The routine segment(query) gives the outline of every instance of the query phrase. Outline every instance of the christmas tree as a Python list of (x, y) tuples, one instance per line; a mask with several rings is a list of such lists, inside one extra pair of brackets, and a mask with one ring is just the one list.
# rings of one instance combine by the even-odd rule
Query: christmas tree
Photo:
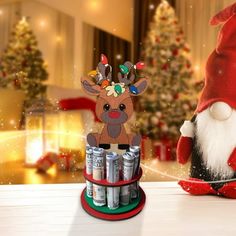
[(42, 53), (38, 50), (36, 38), (30, 28), (28, 23), (24, 17), (15, 26), (11, 35), (8, 45), (6, 49), (3, 53), (0, 63), (0, 87), (9, 87), (22, 90), (26, 93), (25, 107), (30, 106), (34, 99), (39, 97), (45, 93), (46, 87), (43, 83), (48, 77), (44, 62), (42, 58)]
[(175, 15), (174, 9), (169, 4), (167, 1), (162, 1), (160, 5), (157, 8), (154, 17), (154, 21), (151, 23), (143, 49), (142, 56), (146, 65), (145, 74), (150, 80), (150, 85), (147, 92), (141, 97), (140, 102), (142, 113), (141, 112), (137, 115), (138, 125), (141, 134), (155, 140), (161, 140), (166, 139), (176, 141), (179, 136), (179, 128), (183, 122), (194, 109), (196, 104), (196, 89), (192, 79), (193, 72), (191, 68), (191, 64), (189, 58), (189, 54), (190, 50), (186, 42), (181, 28)]

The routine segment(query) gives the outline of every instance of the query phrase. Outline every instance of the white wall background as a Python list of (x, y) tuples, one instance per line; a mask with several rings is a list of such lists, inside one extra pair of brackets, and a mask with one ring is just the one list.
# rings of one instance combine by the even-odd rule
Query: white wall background
[(44, 3), (69, 15), (75, 18), (75, 32), (74, 55), (74, 80), (67, 85), (73, 87), (80, 88), (80, 78), (84, 73), (83, 69), (86, 63), (84, 59), (86, 57), (82, 54), (84, 47), (88, 42), (85, 37), (83, 41), (83, 23), (86, 23), (95, 26), (113, 34), (129, 41), (132, 41), (133, 27), (133, 0), (66, 0), (37, 0), (40, 2)]
[(21, 10), (21, 14), (24, 16), (28, 16), (29, 18), (30, 25), (35, 34), (39, 44), (39, 48), (42, 50), (44, 59), (47, 64), (48, 68), (49, 76), (48, 84), (54, 84), (65, 87), (70, 86), (73, 82), (73, 57), (74, 29), (74, 21), (73, 17), (68, 16), (44, 4), (40, 3), (36, 1), (26, 1), (22, 3)]

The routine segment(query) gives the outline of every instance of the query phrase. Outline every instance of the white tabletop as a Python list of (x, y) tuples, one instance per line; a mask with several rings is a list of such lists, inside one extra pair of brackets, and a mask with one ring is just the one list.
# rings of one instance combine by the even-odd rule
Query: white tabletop
[(128, 220), (115, 222), (110, 222), (97, 219), (90, 216), (82, 209), (80, 202), (80, 194), (85, 184), (24, 185), (18, 185), (0, 186), (0, 236), (6, 236), (15, 235), (19, 236), (36, 235), (50, 235), (103, 236), (137, 236), (146, 235), (150, 236), (187, 235), (215, 235), (236, 235), (236, 200), (232, 200), (213, 196), (191, 196), (183, 192), (175, 182), (147, 182), (141, 184), (147, 196), (146, 204), (143, 211), (138, 215)]

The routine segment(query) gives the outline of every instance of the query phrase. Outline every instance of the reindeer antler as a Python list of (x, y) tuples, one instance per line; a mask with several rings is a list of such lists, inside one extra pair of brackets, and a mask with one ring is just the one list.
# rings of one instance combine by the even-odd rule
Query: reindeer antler
[[(96, 79), (96, 83), (98, 86), (99, 84), (102, 89), (110, 87), (112, 80), (112, 67), (108, 64), (108, 60), (106, 56), (103, 54), (101, 54), (101, 58), (96, 70), (94, 70), (89, 73), (89, 76), (91, 76)], [(132, 90), (132, 93), (135, 93), (134, 88), (131, 88), (137, 75), (135, 70), (140, 70), (144, 68), (144, 64), (143, 62), (139, 62), (134, 65), (129, 61), (126, 61), (124, 64), (119, 66), (121, 72), (118, 73), (118, 79), (120, 83)]]
[(96, 84), (100, 85), (103, 89), (104, 88), (110, 84), (112, 80), (112, 67), (108, 64), (108, 60), (106, 56), (103, 54), (101, 54), (101, 58), (96, 70), (93, 70), (88, 73), (88, 75), (94, 78), (96, 82)]
[(120, 83), (124, 83), (127, 86), (133, 83), (133, 82), (135, 78), (135, 76), (133, 68), (133, 64), (131, 62), (127, 61), (124, 64), (119, 66), (121, 71), (121, 72), (118, 73), (118, 79)]
[(102, 87), (102, 82), (103, 84), (105, 80), (106, 82), (106, 84), (110, 84), (110, 83), (112, 80), (112, 68), (108, 63), (107, 57), (103, 54), (101, 54), (101, 60), (98, 65), (97, 68), (97, 73), (95, 77), (97, 84), (100, 84)]
[(136, 69), (141, 70), (139, 69), (143, 69), (144, 65), (144, 63), (143, 62), (139, 62), (134, 65), (131, 62), (127, 61), (124, 64), (119, 66), (121, 71), (121, 72), (118, 73), (118, 78), (120, 83), (124, 83), (127, 86), (131, 85), (134, 81), (136, 76)]

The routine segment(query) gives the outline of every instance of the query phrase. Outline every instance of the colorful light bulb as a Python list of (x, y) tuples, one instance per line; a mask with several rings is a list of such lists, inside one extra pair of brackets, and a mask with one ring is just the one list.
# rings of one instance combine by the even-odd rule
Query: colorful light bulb
[(123, 65), (119, 65), (119, 69), (120, 68), (122, 74), (127, 74), (129, 72), (129, 68), (127, 66)]
[(103, 88), (103, 89), (107, 87), (108, 85), (109, 87), (109, 83), (110, 84), (108, 80), (104, 80), (104, 82), (103, 80), (101, 84), (101, 88)]
[(140, 62), (136, 63), (136, 64), (135, 66), (137, 70), (142, 70), (145, 66), (144, 62)]
[(132, 84), (129, 88), (129, 91), (133, 94), (138, 94), (138, 90), (137, 87), (136, 87), (133, 85)]
[(97, 71), (95, 70), (93, 70), (89, 72), (88, 75), (88, 76), (95, 77), (97, 73)]
[(108, 60), (106, 56), (103, 54), (101, 54), (101, 61), (103, 65), (104, 65), (108, 64)]
[(119, 85), (115, 85), (114, 89), (117, 94), (120, 95), (122, 92), (122, 87)]

